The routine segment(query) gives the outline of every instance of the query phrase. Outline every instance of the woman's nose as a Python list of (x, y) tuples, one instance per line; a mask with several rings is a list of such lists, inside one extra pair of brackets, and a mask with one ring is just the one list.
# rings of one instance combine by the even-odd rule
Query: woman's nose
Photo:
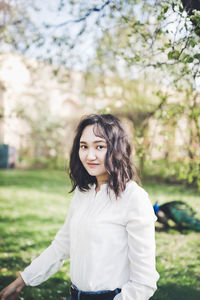
[(91, 150), (88, 150), (87, 157), (88, 160), (91, 160), (96, 158), (95, 151), (93, 149), (89, 149)]

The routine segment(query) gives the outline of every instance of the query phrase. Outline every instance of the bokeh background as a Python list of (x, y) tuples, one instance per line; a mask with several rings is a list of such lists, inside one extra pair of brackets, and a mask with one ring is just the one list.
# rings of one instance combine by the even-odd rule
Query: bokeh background
[[(157, 201), (161, 204), (175, 200), (180, 200), (189, 204), (196, 212), (196, 218), (200, 218), (200, 45), (200, 1), (170, 0), (96, 1), (66, 1), (0, 0), (0, 7), (0, 189), (0, 289), (16, 277), (16, 272), (22, 269), (48, 245), (63, 222), (71, 199), (69, 179), (67, 173), (69, 154), (76, 126), (82, 116), (92, 113), (113, 113), (121, 119), (128, 133), (132, 148), (132, 159), (140, 171), (143, 186), (148, 192), (153, 205)], [(156, 223), (157, 265), (161, 277), (158, 283), (158, 290), (152, 299), (200, 299), (199, 280), (200, 269), (199, 254), (200, 247), (199, 233), (192, 230), (177, 230), (175, 223), (170, 230)], [(19, 299), (69, 299), (69, 261), (57, 274), (47, 282), (36, 288), (26, 288)]]

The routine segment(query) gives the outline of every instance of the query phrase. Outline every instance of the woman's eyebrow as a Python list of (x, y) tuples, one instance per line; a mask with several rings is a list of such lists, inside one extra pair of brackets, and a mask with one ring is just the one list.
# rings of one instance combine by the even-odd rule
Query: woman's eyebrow
[[(104, 140), (97, 140), (92, 143), (100, 143), (101, 142), (106, 143), (106, 141)], [(86, 144), (88, 143), (84, 141), (80, 141), (80, 143), (82, 143)]]
[(93, 142), (95, 143), (93, 144), (100, 143), (106, 143), (106, 141), (104, 140), (97, 140)]

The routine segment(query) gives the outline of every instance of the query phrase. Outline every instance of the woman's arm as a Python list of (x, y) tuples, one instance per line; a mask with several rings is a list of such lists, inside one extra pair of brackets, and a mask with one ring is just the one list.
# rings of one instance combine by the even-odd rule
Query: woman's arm
[[(75, 197), (76, 191), (71, 201), (69, 212), (67, 216), (64, 224), (60, 230), (57, 233), (53, 241), (50, 246), (46, 249), (36, 258), (32, 262), (23, 272), (20, 272), (20, 276), (0, 293), (1, 297), (0, 300), (3, 299), (13, 300), (17, 297), (24, 285), (29, 286), (36, 286), (40, 284), (46, 280), (54, 274), (60, 269), (62, 265), (64, 260), (69, 258), (70, 238), (69, 225), (70, 227), (70, 221), (72, 213), (73, 203)], [(9, 298), (5, 298), (6, 293), (11, 293)]]
[(18, 277), (18, 278), (5, 288), (0, 292), (0, 299), (3, 300), (15, 300), (19, 295), (22, 289), (24, 288), (25, 284), (25, 283), (21, 276)]
[(38, 257), (34, 259), (30, 265), (22, 272), (20, 273), (24, 281), (27, 286), (36, 286), (40, 284), (48, 279), (58, 271), (59, 271), (63, 264), (64, 260), (69, 259), (70, 251), (70, 222), (72, 214), (73, 200), (74, 202), (75, 194), (71, 201), (70, 208), (64, 224), (60, 230), (57, 233), (55, 237), (50, 246), (43, 251)]
[(59, 230), (50, 246), (43, 251), (39, 256), (34, 259), (28, 267), (26, 267), (24, 271), (20, 273), (24, 281), (27, 286), (36, 286), (40, 284), (48, 279), (58, 271), (59, 271), (63, 264), (64, 260), (69, 259), (69, 249), (70, 245), (69, 230), (70, 214), (68, 214), (65, 222), (61, 229)]
[(152, 205), (145, 190), (138, 186), (137, 189), (130, 194), (127, 218), (127, 223), (126, 228), (128, 236), (128, 254), (130, 270), (130, 278), (128, 282), (122, 286), (122, 291), (113, 299), (118, 300), (148, 300), (154, 293), (157, 288), (156, 284), (159, 277), (159, 275), (156, 270), (155, 261), (155, 225), (156, 217), (154, 213)]

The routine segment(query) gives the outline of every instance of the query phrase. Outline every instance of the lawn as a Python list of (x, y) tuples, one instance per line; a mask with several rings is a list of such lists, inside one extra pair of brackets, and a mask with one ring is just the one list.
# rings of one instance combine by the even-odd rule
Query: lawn
[[(17, 277), (17, 271), (21, 270), (48, 245), (64, 221), (72, 195), (68, 193), (70, 189), (70, 182), (64, 171), (42, 170), (9, 170), (5, 171), (0, 171), (0, 212), (1, 210), (0, 223), (0, 289)], [(189, 231), (178, 232), (174, 229), (167, 232), (161, 229), (158, 223), (156, 225), (157, 229), (156, 233), (157, 255), (157, 268), (160, 275), (160, 279), (158, 283), (158, 290), (152, 298), (152, 300), (194, 300), (200, 299), (200, 234), (195, 232)], [(69, 287), (70, 283), (69, 272), (69, 262), (66, 262), (58, 273), (44, 283), (37, 287), (26, 287), (21, 294), (20, 299), (30, 300), (63, 299), (69, 299)], [(197, 216), (200, 217), (200, 194), (195, 190), (189, 189), (182, 186), (146, 182), (144, 186), (148, 193), (153, 204), (157, 199), (161, 203), (166, 201), (177, 200), (187, 201), (197, 212)]]

